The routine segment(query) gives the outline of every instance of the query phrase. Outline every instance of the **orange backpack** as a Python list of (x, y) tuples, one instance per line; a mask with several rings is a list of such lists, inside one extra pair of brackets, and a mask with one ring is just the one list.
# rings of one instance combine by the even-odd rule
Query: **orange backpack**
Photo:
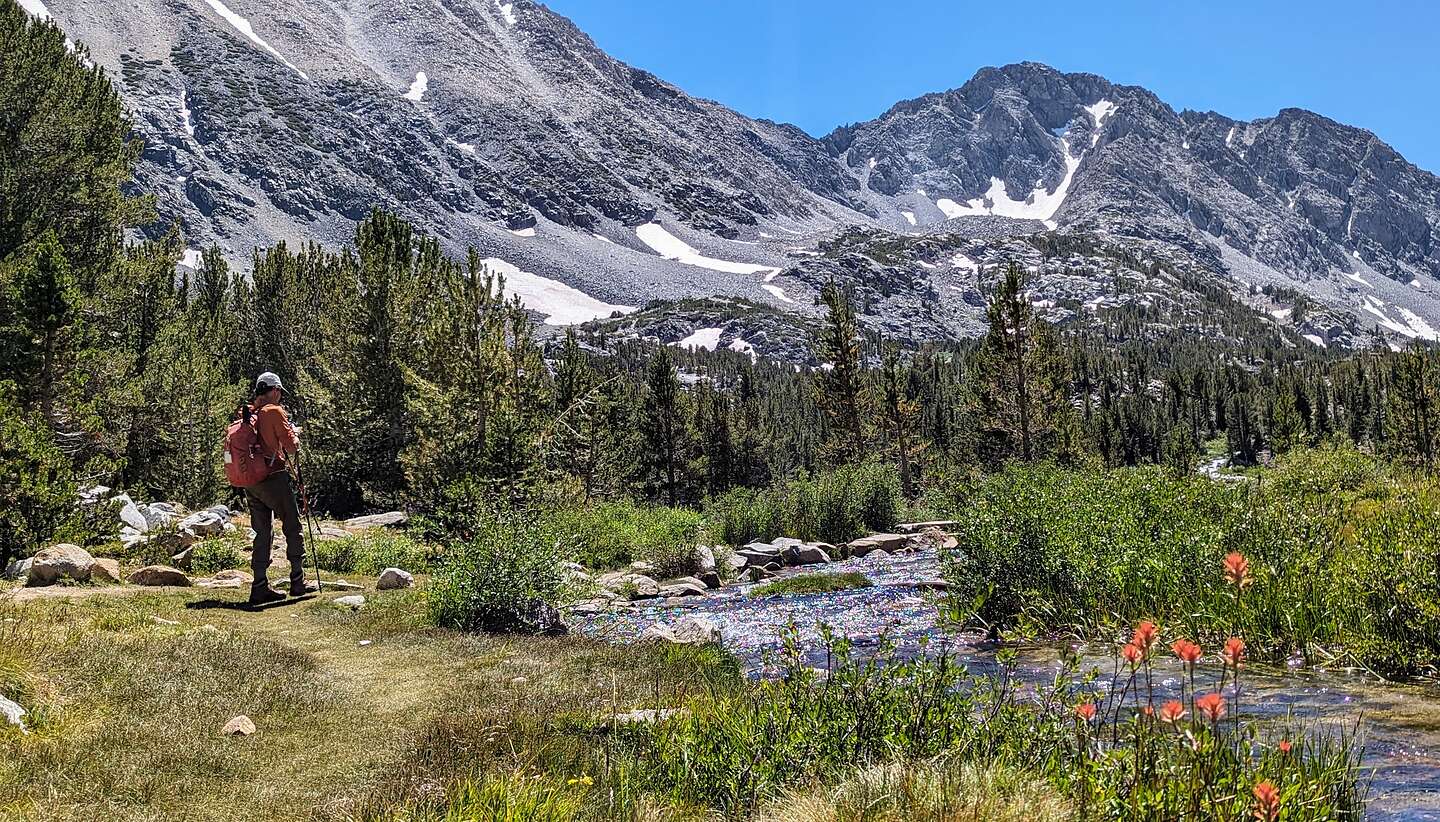
[(227, 480), (233, 487), (246, 488), (259, 484), (270, 476), (270, 468), (263, 454), (255, 418), (247, 404), (242, 410), (240, 419), (235, 420), (227, 429), (223, 454)]

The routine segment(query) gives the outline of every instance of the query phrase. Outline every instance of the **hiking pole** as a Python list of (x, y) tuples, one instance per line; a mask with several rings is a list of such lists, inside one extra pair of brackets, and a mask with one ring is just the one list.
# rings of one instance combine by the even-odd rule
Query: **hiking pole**
[(316, 577), (317, 594), (323, 592), (318, 554), (318, 544), (313, 514), (310, 503), (307, 486), (304, 479), (300, 453), (296, 451), (296, 473), (300, 488), (302, 510), (304, 514), (309, 537), (310, 549), (313, 558)]

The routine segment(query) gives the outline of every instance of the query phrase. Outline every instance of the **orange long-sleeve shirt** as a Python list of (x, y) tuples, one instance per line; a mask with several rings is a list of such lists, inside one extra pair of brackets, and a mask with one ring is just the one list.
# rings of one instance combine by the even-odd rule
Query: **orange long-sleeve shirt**
[(286, 455), (297, 453), (300, 445), (298, 433), (284, 408), (277, 404), (268, 404), (254, 410), (256, 417), (256, 427), (264, 455), (270, 462), (273, 473), (286, 469)]

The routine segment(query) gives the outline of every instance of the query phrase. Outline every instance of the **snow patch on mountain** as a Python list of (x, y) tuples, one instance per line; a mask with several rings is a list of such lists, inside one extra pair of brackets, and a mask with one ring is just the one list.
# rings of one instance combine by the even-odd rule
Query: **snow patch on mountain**
[(783, 289), (767, 282), (760, 286), (773, 296), (786, 303), (795, 303), (796, 301), (789, 297)]
[(1371, 283), (1364, 279), (1360, 274), (1353, 272), (1342, 272), (1343, 276), (1368, 288), (1374, 289), (1374, 287)]
[(179, 265), (194, 270), (199, 270), (202, 263), (202, 252), (196, 249), (186, 249), (182, 255)]
[(1095, 126), (1092, 133), (1091, 145), (1092, 149), (1099, 142), (1100, 132), (1105, 120), (1115, 111), (1116, 105), (1111, 101), (1103, 99), (1092, 105), (1083, 107), (1091, 117)]
[(917, 224), (916, 215), (910, 211), (901, 211), (902, 216), (913, 226)]
[(660, 256), (686, 264), (727, 273), (741, 274), (778, 273), (778, 269), (768, 266), (723, 260), (706, 256), (673, 235), (658, 223), (649, 223), (637, 227), (635, 231), (639, 239)]
[(969, 200), (965, 206), (946, 198), (937, 199), (936, 206), (949, 218), (990, 215), (1049, 222), (1064, 201), (1082, 159), (1071, 154), (1068, 138), (1064, 138), (1061, 146), (1065, 164), (1065, 174), (1053, 192), (1046, 190), (1042, 185), (1035, 188), (1025, 200), (1015, 200), (1009, 196), (1005, 182), (997, 177), (992, 177), (990, 187), (981, 197)]
[(690, 349), (701, 349), (713, 351), (718, 347), (720, 338), (724, 331), (723, 327), (699, 328), (685, 338), (674, 344), (679, 347)]
[(208, 5), (237, 31), (248, 39), (254, 44), (270, 54), (308, 81), (308, 75), (293, 64), (256, 33), (248, 20), (231, 10), (220, 0), (204, 0)]
[(404, 95), (404, 99), (419, 102), (422, 100), (428, 88), (428, 75), (423, 71), (418, 71), (413, 81)]
[(1428, 340), (1440, 339), (1440, 336), (1430, 324), (1412, 311), (1403, 307), (1396, 307), (1401, 317), (1398, 321), (1389, 316), (1386, 303), (1378, 298), (1367, 295), (1361, 303), (1363, 311), (1377, 318), (1379, 326), (1411, 338), (1417, 337)]
[(606, 303), (564, 283), (526, 271), (500, 258), (490, 257), (481, 262), (492, 271), (504, 277), (507, 295), (520, 295), (525, 307), (546, 316), (544, 322), (548, 325), (572, 325), (611, 315), (616, 312), (629, 313), (636, 311), (634, 307)]
[(179, 104), (179, 112), (183, 129), (189, 136), (194, 137), (195, 133), (195, 129), (192, 119), (192, 112), (188, 105), (188, 92), (183, 88), (180, 93)]
[(520, 229), (508, 229), (511, 234), (518, 237), (527, 238), (536, 237), (536, 230), (533, 226)]
[(514, 12), (513, 3), (507, 2), (503, 3), (498, 0), (496, 0), (496, 5), (507, 25), (513, 27), (517, 22), (517, 18)]
[[(1057, 227), (1052, 218), (1064, 202), (1085, 153), (1072, 154), (1068, 126), (1060, 138), (1065, 168), (1064, 175), (1053, 191), (1049, 191), (1039, 182), (1024, 200), (1016, 200), (1010, 196), (1005, 182), (997, 177), (992, 177), (990, 187), (981, 197), (972, 199), (962, 205), (948, 198), (936, 200), (936, 206), (949, 218), (989, 215), (1042, 221), (1052, 230)], [(1094, 122), (1091, 138), (1091, 148), (1097, 145), (1104, 122), (1117, 108), (1113, 102), (1103, 99), (1084, 108)]]
[(28, 13), (42, 21), (51, 19), (51, 15), (48, 9), (41, 0), (19, 0), (20, 7)]
[(731, 341), (727, 347), (729, 350), (737, 353), (749, 355), (753, 361), (758, 360), (758, 355), (753, 345), (742, 338), (737, 337)]

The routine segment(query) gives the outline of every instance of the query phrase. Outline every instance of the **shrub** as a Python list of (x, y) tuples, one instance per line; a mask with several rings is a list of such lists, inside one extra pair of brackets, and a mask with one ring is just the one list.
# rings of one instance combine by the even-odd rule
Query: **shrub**
[(335, 572), (377, 575), (387, 568), (396, 567), (415, 573), (429, 572), (434, 558), (430, 548), (404, 533), (377, 528), (347, 537), (319, 541), (315, 547), (321, 566)]
[(190, 569), (197, 574), (211, 574), (224, 570), (244, 567), (247, 563), (247, 559), (238, 548), (235, 540), (222, 538), (204, 541), (194, 545), (190, 555)]
[(869, 532), (891, 530), (901, 517), (903, 502), (897, 476), (890, 466), (876, 462), (868, 462), (820, 474), (813, 478), (802, 478), (776, 483), (767, 490), (736, 489), (714, 498), (705, 510), (707, 527), (713, 537), (728, 544), (738, 545), (757, 540), (770, 540), (781, 536), (838, 543), (848, 541)]
[(569, 552), (552, 529), (514, 512), (491, 512), (488, 525), (472, 539), (448, 549), (427, 591), (427, 605), (431, 619), (440, 626), (467, 631), (536, 633), (550, 631), (559, 625), (553, 606), (562, 590), (563, 580), (559, 563)]
[[(1294, 452), (1258, 483), (1220, 483), (1201, 477), (1176, 478), (1157, 468), (1083, 472), (1047, 466), (1014, 466), (977, 482), (963, 494), (956, 558), (948, 567), (955, 610), (986, 623), (1030, 623), (1047, 630), (1098, 633), (1118, 622), (1147, 618), (1176, 626), (1205, 642), (1242, 632), (1267, 656), (1350, 652), (1367, 665), (1389, 672), (1416, 673), (1440, 669), (1440, 482), (1396, 475), (1368, 456), (1347, 448)], [(1255, 585), (1243, 600), (1237, 601), (1221, 580), (1221, 560), (1232, 550), (1250, 557)]]
[(701, 516), (689, 509), (640, 505), (626, 501), (596, 503), (588, 505), (559, 505), (544, 512), (541, 517), (548, 527), (563, 537), (574, 553), (570, 558), (592, 568), (617, 568), (639, 559), (656, 565), (656, 573), (663, 576), (675, 576), (695, 570), (695, 548), (700, 538)]

